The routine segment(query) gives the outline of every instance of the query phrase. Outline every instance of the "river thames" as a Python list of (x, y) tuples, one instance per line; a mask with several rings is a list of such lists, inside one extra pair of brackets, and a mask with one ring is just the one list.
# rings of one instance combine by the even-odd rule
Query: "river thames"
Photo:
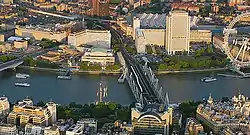
[[(56, 79), (58, 73), (36, 71), (21, 70), (17, 71), (23, 73), (28, 73), (31, 77), (28, 79), (15, 79), (15, 71), (5, 71), (0, 73), (0, 95), (6, 95), (12, 103), (27, 97), (27, 96), (32, 98), (34, 102), (43, 101), (47, 101), (52, 100), (60, 104), (67, 104), (73, 102), (84, 104), (94, 103), (97, 99), (96, 93), (100, 82), (108, 86), (108, 96), (103, 100), (109, 101), (113, 101), (119, 103), (123, 105), (128, 105), (135, 101), (130, 89), (127, 83), (122, 84), (118, 84), (117, 80), (119, 76), (110, 76), (88, 75), (73, 75), (72, 80), (60, 80)], [(175, 103), (187, 100), (202, 100), (203, 97), (207, 97), (210, 92), (215, 99), (220, 99), (224, 96), (228, 96), (230, 97), (236, 94), (238, 89), (240, 89), (242, 93), (248, 96), (250, 95), (249, 84), (250, 79), (243, 79), (224, 77), (217, 76), (218, 81), (213, 82), (209, 83), (204, 83), (200, 82), (200, 78), (211, 75), (211, 71), (210, 73), (191, 73), (169, 74), (163, 76), (158, 76), (164, 91), (169, 93), (170, 102)], [(29, 87), (18, 87), (14, 86), (14, 82), (27, 82), (32, 85)]]

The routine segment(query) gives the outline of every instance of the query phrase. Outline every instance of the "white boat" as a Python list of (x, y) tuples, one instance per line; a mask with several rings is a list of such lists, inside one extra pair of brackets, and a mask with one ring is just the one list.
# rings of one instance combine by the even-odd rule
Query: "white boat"
[(68, 76), (60, 75), (56, 77), (58, 78), (56, 79), (61, 79), (70, 80), (71, 79), (71, 75)]
[(217, 79), (213, 77), (204, 77), (206, 78), (202, 78), (201, 81), (204, 82), (210, 82), (217, 81)]
[(16, 76), (16, 78), (25, 79), (31, 77), (27, 74), (25, 74), (17, 73)]
[(26, 83), (15, 83), (15, 86), (28, 87), (30, 87), (30, 84)]

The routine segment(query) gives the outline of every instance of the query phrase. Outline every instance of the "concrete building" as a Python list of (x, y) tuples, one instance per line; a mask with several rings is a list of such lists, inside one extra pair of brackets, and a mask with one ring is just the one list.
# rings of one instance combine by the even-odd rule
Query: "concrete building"
[(138, 17), (134, 17), (133, 20), (133, 40), (135, 40), (136, 36), (136, 29), (140, 29), (140, 19)]
[(44, 130), (44, 135), (60, 135), (60, 132), (58, 127), (56, 126), (53, 126), (49, 127), (45, 127)]
[(145, 47), (146, 45), (150, 45), (165, 46), (165, 29), (137, 29), (136, 32), (137, 32), (136, 35), (135, 44), (137, 51), (137, 53), (145, 53)]
[(115, 61), (115, 59), (113, 51), (109, 49), (99, 48), (93, 48), (88, 51), (86, 51), (82, 57), (82, 61), (84, 62), (93, 63), (98, 63), (104, 65), (109, 64), (113, 64)]
[(21, 49), (27, 49), (28, 47), (28, 41), (26, 40), (22, 40), (18, 41), (14, 41), (14, 48)]
[(92, 3), (93, 15), (100, 16), (109, 16), (110, 9), (109, 8), (109, 2), (105, 0), (92, 0)]
[(243, 126), (239, 128), (233, 128), (227, 127), (222, 130), (220, 134), (221, 135), (249, 135), (250, 134), (250, 130), (249, 126)]
[(29, 99), (25, 99), (22, 101), (18, 102), (18, 104), (14, 105), (12, 112), (10, 112), (7, 118), (7, 123), (12, 124), (19, 125), (23, 127), (27, 124), (29, 123), (34, 125), (43, 126), (47, 126), (52, 124), (52, 115), (50, 111), (47, 106), (43, 107), (41, 107), (33, 106), (33, 102)]
[(241, 129), (245, 131), (245, 127), (249, 132), (250, 123), (249, 119), (250, 109), (250, 102), (247, 97), (246, 97), (239, 92), (237, 96), (233, 96), (232, 99), (227, 102), (217, 101), (213, 100), (212, 96), (210, 95), (208, 99), (206, 104), (200, 104), (197, 109), (196, 112), (197, 121), (198, 120), (200, 121), (210, 129), (212, 130), (214, 134), (219, 134), (223, 128), (240, 129), (239, 131), (241, 131)]
[(49, 102), (47, 103), (46, 104), (46, 105), (51, 114), (52, 118), (51, 119), (52, 124), (56, 123), (57, 119), (57, 113), (56, 115), (57, 111), (56, 107), (57, 105), (53, 102)]
[(169, 13), (166, 20), (166, 47), (165, 47), (168, 52), (168, 54), (175, 54), (175, 52), (179, 52), (186, 51), (189, 53), (190, 32), (190, 19), (187, 12), (183, 11), (179, 11), (177, 10)]
[(243, 4), (243, 0), (228, 0), (228, 5), (231, 6), (239, 5)]
[(195, 118), (187, 118), (186, 123), (185, 131), (185, 135), (190, 135), (190, 134), (194, 135), (198, 135), (205, 134), (203, 127)]
[(28, 124), (25, 125), (25, 134), (23, 135), (44, 135), (44, 130), (41, 126), (33, 125), (28, 123)]
[(15, 31), (15, 35), (17, 36), (26, 37), (32, 38), (36, 40), (40, 40), (44, 38), (51, 40), (55, 40), (59, 42), (63, 41), (65, 40), (67, 36), (67, 32), (65, 31), (55, 31), (51, 29), (41, 28), (40, 28), (33, 26), (27, 26), (25, 27), (17, 26)]
[(87, 45), (93, 45), (94, 47), (98, 47), (108, 49), (110, 49), (111, 45), (111, 35), (110, 31), (106, 30), (86, 30), (76, 33), (71, 33), (68, 37), (68, 44), (71, 46), (77, 47), (77, 46), (86, 44)]
[(0, 123), (0, 135), (18, 135), (18, 131), (16, 125), (10, 124)]
[(79, 125), (74, 125), (76, 124), (72, 125), (66, 132), (66, 135), (83, 135), (83, 126)]
[(10, 105), (7, 97), (0, 97), (0, 106), (1, 104), (0, 109), (0, 116), (3, 116), (8, 115), (10, 109)]
[(0, 3), (3, 4), (13, 4), (13, 0), (0, 0)]
[[(145, 53), (145, 48), (146, 45), (150, 45), (165, 46), (165, 47), (169, 54), (173, 54), (177, 51), (189, 51), (189, 46), (190, 42), (202, 42), (211, 43), (212, 37), (212, 32), (208, 30), (190, 30), (190, 26), (196, 25), (197, 19), (198, 18), (191, 17), (194, 19), (190, 19), (190, 18), (186, 12), (182, 11), (174, 11), (170, 13), (170, 15), (166, 17), (166, 15), (164, 14), (145, 14), (137, 15), (137, 16), (133, 18), (133, 39), (135, 40), (135, 44), (137, 51), (137, 53)], [(122, 26), (121, 24), (118, 26)]]
[(143, 108), (139, 108), (141, 107), (133, 108), (131, 110), (131, 118), (133, 129), (134, 134), (139, 135), (151, 135), (155, 134), (168, 135), (169, 133), (169, 126), (172, 125), (172, 108), (166, 108), (160, 105), (152, 104), (151, 104)]
[(97, 120), (93, 118), (82, 118), (84, 119), (79, 119), (81, 120), (77, 121), (77, 125), (83, 126), (84, 133), (92, 135), (97, 134)]
[[(133, 29), (132, 25), (128, 24), (126, 20), (125, 19), (121, 17), (122, 18), (117, 18), (116, 22), (120, 27), (120, 29), (127, 35), (125, 36), (129, 36), (133, 37), (133, 33), (134, 29)], [(118, 28), (114, 27), (114, 25), (110, 26), (115, 29), (116, 29)], [(135, 24), (135, 21), (134, 22)]]
[(190, 33), (190, 43), (193, 42), (202, 42), (211, 43), (212, 41), (212, 32), (209, 30), (191, 30)]
[(15, 29), (7, 29), (7, 27), (3, 26), (3, 29), (0, 25), (0, 42), (5, 42), (10, 36), (14, 36), (15, 32)]

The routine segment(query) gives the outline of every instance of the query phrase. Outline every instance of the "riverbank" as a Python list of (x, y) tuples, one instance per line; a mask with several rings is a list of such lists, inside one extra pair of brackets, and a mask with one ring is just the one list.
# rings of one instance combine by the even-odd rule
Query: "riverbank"
[[(170, 74), (177, 73), (188, 73), (203, 72), (220, 71), (224, 71), (229, 69), (227, 68), (212, 68), (210, 69), (204, 69), (188, 70), (171, 71), (154, 71), (155, 74), (160, 75)], [(73, 74), (77, 74), (92, 75), (119, 75), (123, 72), (121, 71), (84, 71), (78, 70), (80, 71), (74, 71)], [(40, 71), (57, 72), (62, 72), (67, 70), (59, 69), (46, 68), (32, 67), (26, 66), (20, 65), (22, 66), (18, 66), (18, 68), (25, 69), (27, 69), (36, 71)]]
[(155, 74), (160, 75), (168, 74), (179, 73), (189, 73), (200, 72), (204, 72), (219, 71), (224, 71), (229, 69), (227, 68), (212, 68), (210, 69), (202, 69), (190, 70), (186, 70), (172, 71), (155, 71)]
[[(95, 75), (119, 75), (123, 72), (121, 71), (84, 71), (78, 70), (80, 71), (73, 71), (73, 74), (80, 74)], [(41, 71), (56, 72), (62, 72), (67, 70), (62, 69), (58, 69), (46, 68), (34, 67), (26, 66), (20, 65), (22, 66), (18, 66), (18, 68), (23, 69), (27, 69), (35, 71)]]

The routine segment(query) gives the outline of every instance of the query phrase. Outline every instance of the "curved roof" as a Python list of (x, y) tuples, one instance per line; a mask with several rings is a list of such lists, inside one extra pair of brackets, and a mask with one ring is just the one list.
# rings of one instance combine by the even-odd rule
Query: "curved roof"
[(161, 118), (156, 112), (152, 111), (147, 111), (149, 112), (146, 112), (139, 117), (138, 120), (139, 121), (146, 117), (151, 117), (157, 119), (159, 122), (160, 124), (162, 120)]

